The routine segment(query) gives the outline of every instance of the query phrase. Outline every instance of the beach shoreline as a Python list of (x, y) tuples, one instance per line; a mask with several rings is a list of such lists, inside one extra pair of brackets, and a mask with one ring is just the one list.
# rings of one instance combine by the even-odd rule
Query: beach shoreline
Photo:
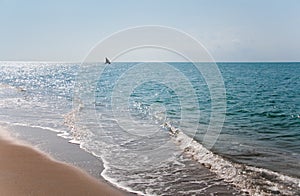
[[(117, 188), (108, 183), (103, 179), (100, 178), (101, 170), (98, 174), (93, 171), (100, 168), (87, 168), (92, 165), (78, 162), (75, 164), (76, 160), (71, 161), (67, 161), (68, 157), (63, 158), (56, 159), (56, 157), (62, 156), (61, 152), (46, 153), (52, 149), (46, 150), (45, 145), (32, 145), (30, 141), (22, 140), (27, 135), (16, 134), (16, 131), (21, 131), (21, 130), (33, 133), (34, 130), (18, 127), (18, 129), (7, 131), (7, 128), (0, 127), (0, 152), (1, 156), (0, 167), (1, 174), (0, 183), (0, 193), (6, 195), (131, 195), (133, 194)], [(77, 152), (82, 151), (74, 158), (89, 159), (89, 154), (81, 149), (77, 146), (64, 141), (65, 139), (59, 137), (52, 133), (58, 140), (54, 142), (65, 142), (65, 145), (61, 145), (61, 150), (62, 152), (67, 145), (69, 147), (66, 152), (67, 153), (73, 151), (77, 148)], [(93, 162), (93, 160), (85, 160), (85, 163)], [(16, 138), (10, 136), (14, 135), (20, 135)], [(37, 149), (35, 146), (41, 146), (43, 147)], [(87, 157), (81, 157), (85, 153)], [(57, 154), (57, 156), (52, 156), (53, 154)], [(43, 135), (43, 133), (39, 133), (39, 135)], [(50, 133), (44, 137), (48, 137)], [(53, 141), (53, 137), (49, 139)], [(57, 143), (52, 145), (54, 146), (58, 144)], [(89, 173), (88, 169), (91, 169)], [(97, 174), (92, 176), (91, 174)]]

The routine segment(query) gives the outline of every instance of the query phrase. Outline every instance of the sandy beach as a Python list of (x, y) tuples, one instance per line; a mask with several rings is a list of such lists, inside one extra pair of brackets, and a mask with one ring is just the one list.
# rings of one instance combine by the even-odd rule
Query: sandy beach
[[(0, 137), (0, 191), (1, 195), (13, 196), (14, 195), (123, 195), (122, 191), (115, 189), (108, 185), (93, 178), (83, 171), (65, 163), (59, 162), (42, 152), (30, 146), (24, 144), (11, 138), (8, 138), (2, 134)], [(1, 133), (6, 131), (0, 128)]]

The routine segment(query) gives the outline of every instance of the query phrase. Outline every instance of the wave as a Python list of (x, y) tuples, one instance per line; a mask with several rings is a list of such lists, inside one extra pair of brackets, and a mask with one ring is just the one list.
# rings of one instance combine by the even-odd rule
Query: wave
[(198, 162), (220, 177), (225, 181), (233, 184), (238, 187), (242, 190), (247, 192), (252, 195), (271, 195), (275, 194), (286, 195), (295, 195), (300, 194), (300, 179), (295, 178), (272, 171), (265, 169), (238, 163), (234, 163), (219, 155), (218, 155), (207, 149), (202, 145), (190, 137), (185, 134), (180, 130), (168, 123), (163, 124), (169, 131), (171, 135), (173, 140), (183, 151), (185, 155), (189, 157), (193, 160)]
[(69, 112), (63, 115), (64, 121), (64, 125), (65, 125), (70, 128), (70, 133), (66, 134), (68, 135), (66, 136), (71, 135), (72, 140), (69, 142), (76, 144), (80, 144), (80, 137), (77, 133), (79, 132), (75, 130), (76, 128), (76, 115), (78, 115), (80, 111), (84, 108), (84, 104), (79, 100), (77, 105), (76, 106), (78, 107), (73, 107), (73, 109)]
[[(300, 179), (281, 174), (270, 170), (234, 162), (205, 148), (203, 145), (184, 133), (184, 130), (180, 130), (168, 122), (162, 124), (163, 128), (169, 131), (171, 137), (170, 138), (181, 151), (184, 156), (195, 162), (196, 162), (205, 167), (210, 171), (226, 182), (233, 185), (243, 192), (253, 195), (300, 195)], [(104, 169), (101, 174), (104, 178), (117, 186), (130, 192), (134, 192), (143, 196), (144, 193), (133, 188), (128, 184), (120, 183), (121, 181), (114, 176), (110, 176), (112, 170), (116, 170), (118, 168), (111, 168), (110, 163), (106, 161), (105, 157), (98, 153), (95, 153), (88, 145), (83, 142), (88, 141), (94, 141), (91, 139), (91, 132), (87, 131), (88, 127), (80, 127), (80, 123), (76, 122), (78, 120), (75, 115), (79, 115), (84, 109), (84, 105), (79, 101), (76, 107), (72, 111), (65, 115), (65, 125), (69, 126), (71, 131), (70, 134), (72, 138), (71, 142), (79, 144), (81, 148), (94, 155), (101, 158), (104, 163)]]
[[(281, 174), (270, 170), (233, 162), (220, 155), (214, 153), (192, 138), (185, 134), (183, 130), (179, 130), (167, 122), (161, 126), (169, 131), (171, 139), (177, 146), (183, 152), (184, 156), (196, 162), (205, 167), (215, 174), (221, 179), (228, 183), (233, 185), (247, 194), (254, 195), (296, 195), (300, 194), (300, 179)], [(84, 107), (81, 103), (80, 105), (65, 116), (65, 123), (68, 124), (71, 129), (74, 129), (71, 134), (75, 143), (80, 144), (80, 147), (93, 155), (101, 158), (104, 163), (104, 169), (101, 174), (104, 178), (114, 184), (118, 187), (144, 196), (144, 193), (133, 188), (125, 184), (120, 183), (120, 181), (114, 177), (111, 177), (109, 172), (115, 168), (110, 168), (110, 163), (106, 161), (104, 157), (92, 151), (82, 142), (87, 135), (83, 136), (80, 132), (79, 127), (75, 127), (76, 116)], [(187, 193), (185, 189), (185, 194)]]

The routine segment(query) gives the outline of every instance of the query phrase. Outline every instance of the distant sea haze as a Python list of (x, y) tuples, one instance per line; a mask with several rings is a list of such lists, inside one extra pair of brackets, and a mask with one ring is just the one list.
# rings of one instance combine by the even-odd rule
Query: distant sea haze
[[(122, 62), (112, 62), (99, 76), (92, 93), (81, 97), (93, 100), (93, 107), (88, 107), (83, 100), (74, 100), (78, 85), (78, 75), (83, 73), (80, 64), (68, 63), (0, 62), (0, 110), (1, 122), (13, 126), (18, 124), (43, 127), (61, 132), (80, 144), (82, 148), (103, 160), (105, 169), (102, 176), (111, 182), (130, 191), (148, 195), (201, 194), (205, 195), (214, 193), (262, 195), (266, 194), (291, 195), (300, 195), (300, 79), (300, 63), (283, 63), (279, 62), (269, 63), (217, 63), (224, 82), (226, 93), (226, 113), (224, 125), (213, 148), (209, 149), (203, 141), (210, 121), (212, 104), (211, 94), (205, 80), (192, 63), (182, 62), (167, 63), (189, 81), (196, 95), (199, 107), (190, 108), (186, 114), (192, 115), (184, 126), (179, 126), (182, 118), (182, 103), (177, 91), (157, 81), (149, 81), (134, 87), (128, 99), (128, 106), (125, 111), (120, 107), (112, 105), (119, 94), (115, 92), (117, 85), (138, 63)], [(124, 126), (131, 126), (133, 121), (138, 123), (140, 128), (150, 123), (152, 127), (158, 127), (152, 134), (146, 129), (124, 131)], [(197, 130), (192, 130), (196, 134), (189, 134), (195, 122), (193, 114), (200, 111)], [(156, 160), (160, 163), (155, 168), (150, 167)], [(186, 89), (182, 84), (177, 84), (178, 89)], [(182, 147), (189, 140), (190, 148)], [(120, 124), (118, 117), (122, 117), (122, 124)], [(102, 62), (96, 66), (105, 66)], [(180, 81), (177, 77), (173, 82)], [(175, 135), (171, 130), (177, 130)], [(168, 155), (170, 159), (164, 160)]]

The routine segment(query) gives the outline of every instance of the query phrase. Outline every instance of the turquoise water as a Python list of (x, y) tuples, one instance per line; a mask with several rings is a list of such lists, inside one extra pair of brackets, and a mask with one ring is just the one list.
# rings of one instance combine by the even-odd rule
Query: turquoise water
[[(300, 106), (300, 63), (217, 63), (224, 79), (226, 91), (227, 106), (226, 119), (220, 137), (212, 150), (236, 161), (270, 169), (274, 171), (279, 171), (293, 176), (300, 177)], [(154, 103), (162, 103), (166, 105), (167, 119), (171, 121), (175, 124), (180, 117), (180, 101), (173, 90), (161, 84), (152, 81), (143, 84), (134, 90), (130, 98), (132, 113), (140, 118), (147, 118), (151, 112), (147, 107)], [(204, 79), (199, 76), (192, 64), (188, 63), (170, 63), (191, 79), (197, 92), (201, 114), (199, 121), (200, 125), (208, 125), (211, 106), (209, 90), (206, 85)], [(99, 82), (96, 102), (106, 103), (109, 108), (115, 82), (125, 70), (130, 68), (134, 64), (123, 64), (117, 67), (111, 67), (107, 68)], [(204, 135), (203, 130), (198, 130), (195, 139), (201, 143)], [(110, 84), (102, 84), (108, 80)]]
[(234, 144), (220, 141), (216, 146), (216, 150), (233, 159), (233, 160), (258, 166), (281, 172), (299, 177), (300, 175), (300, 91), (300, 63), (223, 63), (219, 66), (225, 81), (227, 96), (227, 106), (226, 121), (222, 133), (228, 134)]
[[(154, 63), (150, 64), (150, 68), (155, 69), (158, 79), (131, 85), (140, 78), (147, 78), (147, 70), (138, 72), (130, 71), (135, 69), (138, 63), (114, 63), (106, 67), (101, 74), (97, 72), (97, 67), (105, 66), (101, 64), (92, 64), (81, 68), (79, 64), (14, 62), (7, 63), (3, 62), (0, 66), (0, 112), (1, 122), (34, 126), (48, 127), (69, 134), (69, 137), (78, 141), (84, 149), (103, 159), (106, 168), (102, 174), (105, 178), (118, 186), (143, 194), (213, 194), (217, 192), (230, 195), (251, 194), (262, 194), (295, 195), (300, 193), (300, 79), (300, 63), (217, 63), (223, 78), (226, 94), (226, 109), (224, 125), (212, 149), (205, 145), (205, 135), (211, 119), (213, 100), (206, 81), (192, 63), (168, 63), (168, 65), (178, 71), (178, 75), (171, 75)], [(178, 129), (178, 133), (170, 135), (168, 131)], [(131, 90), (129, 96), (124, 95), (128, 86)], [(121, 107), (123, 98), (126, 97), (126, 107)], [(182, 94), (184, 98), (188, 107), (183, 107)], [(89, 83), (91, 77), (95, 77), (95, 84)], [(196, 95), (197, 105), (193, 103), (193, 95)], [(125, 85), (121, 81), (128, 75)], [(164, 82), (157, 80), (165, 78), (169, 79)], [(118, 84), (123, 84), (122, 88), (118, 90)], [(179, 77), (187, 79), (188, 83)], [(171, 83), (177, 84), (171, 87)], [(184, 125), (181, 119), (185, 119)]]

